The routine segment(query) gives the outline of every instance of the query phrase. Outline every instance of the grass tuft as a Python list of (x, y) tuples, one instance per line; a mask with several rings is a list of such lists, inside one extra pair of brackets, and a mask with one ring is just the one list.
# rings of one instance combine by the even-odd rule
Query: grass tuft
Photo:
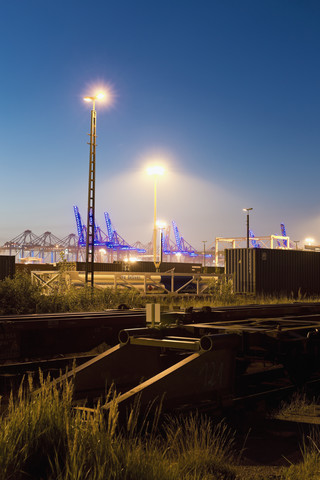
[(282, 480), (315, 480), (320, 479), (320, 434), (319, 430), (315, 430), (314, 432), (305, 439), (302, 448), (303, 461), (296, 465), (292, 465), (287, 469), (283, 471), (283, 475)]
[(1, 415), (0, 442), (0, 479), (17, 480), (29, 478), (56, 480), (103, 480), (107, 479), (124, 480), (144, 480), (219, 479), (230, 480), (236, 478), (230, 465), (233, 437), (223, 422), (215, 426), (206, 418), (194, 415), (184, 419), (167, 417), (162, 429), (163, 435), (158, 434), (159, 409), (154, 420), (150, 419), (155, 408), (149, 410), (149, 420), (140, 421), (139, 403), (133, 405), (125, 425), (120, 425), (118, 413), (117, 396), (114, 389), (110, 389), (108, 400), (109, 409), (107, 416), (98, 405), (93, 409), (74, 409), (72, 405), (73, 384), (66, 382), (58, 387), (50, 378), (44, 379), (40, 373), (40, 389), (35, 390), (31, 377), (24, 380), (16, 397), (11, 396), (7, 410)]

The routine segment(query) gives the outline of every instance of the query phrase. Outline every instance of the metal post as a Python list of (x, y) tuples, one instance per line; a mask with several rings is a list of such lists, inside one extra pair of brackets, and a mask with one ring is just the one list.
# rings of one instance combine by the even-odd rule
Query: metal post
[(205, 245), (207, 241), (202, 241), (204, 246), (203, 257), (203, 266), (205, 269), (205, 254), (206, 250), (205, 249)]
[(249, 212), (254, 209), (251, 207), (249, 208), (244, 208), (243, 211), (246, 212), (247, 216), (246, 222), (247, 230), (247, 248), (246, 255), (247, 259), (246, 264), (247, 275), (246, 276), (246, 282), (247, 286), (246, 291), (248, 294), (250, 290), (251, 270), (251, 258), (249, 258), (250, 251), (249, 246), (249, 239), (250, 235), (249, 224)]
[(215, 265), (217, 268), (219, 261), (219, 256), (218, 258), (219, 252), (219, 242), (218, 238), (216, 238), (215, 243)]
[(161, 228), (160, 233), (160, 263), (162, 263), (163, 259), (163, 231)]
[(244, 208), (243, 211), (247, 213), (247, 249), (249, 249), (249, 238), (250, 234), (249, 225), (249, 212), (254, 209), (252, 207), (250, 208)]
[(154, 263), (156, 271), (159, 271), (160, 262), (157, 261), (157, 177), (155, 174), (154, 183), (154, 220), (153, 241), (153, 255)]
[(96, 149), (96, 119), (95, 102), (93, 98), (93, 105), (91, 113), (91, 117), (90, 140), (89, 145), (90, 145), (89, 168), (88, 197), (87, 226), (86, 249), (86, 260), (85, 283), (88, 284), (90, 278), (91, 287), (93, 288), (94, 284), (94, 238), (95, 234), (94, 230), (95, 220), (95, 171)]

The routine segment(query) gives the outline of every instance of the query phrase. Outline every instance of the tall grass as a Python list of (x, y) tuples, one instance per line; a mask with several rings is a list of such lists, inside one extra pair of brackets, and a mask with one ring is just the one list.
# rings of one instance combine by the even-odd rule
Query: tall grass
[(320, 479), (320, 433), (319, 429), (313, 431), (305, 440), (302, 447), (302, 454), (303, 458), (302, 462), (296, 465), (292, 465), (287, 469), (283, 471), (283, 480), (316, 480)]
[(227, 426), (222, 422), (214, 426), (212, 422), (204, 419), (196, 413), (185, 419), (179, 418), (170, 418), (165, 426), (166, 438), (167, 444), (169, 449), (168, 454), (172, 462), (176, 462), (177, 470), (181, 473), (181, 478), (196, 479), (211, 478), (210, 475), (216, 475), (212, 478), (229, 478), (234, 478), (234, 473), (232, 469), (227, 467), (233, 460), (233, 456), (234, 438), (231, 434)]
[[(292, 303), (295, 299), (283, 297), (257, 297), (233, 294), (231, 282), (213, 282), (205, 294), (200, 296), (191, 295), (187, 296), (176, 294), (145, 295), (133, 289), (113, 288), (100, 289), (88, 287), (78, 288), (69, 285), (67, 280), (62, 274), (59, 281), (51, 293), (44, 295), (41, 286), (32, 283), (29, 274), (25, 272), (18, 272), (13, 279), (7, 278), (0, 282), (0, 315), (7, 314), (49, 313), (91, 311), (100, 311), (124, 305), (130, 308), (144, 307), (146, 303), (156, 302), (169, 308), (177, 307), (184, 308), (192, 307), (196, 308), (205, 306), (214, 307), (233, 305), (284, 303)], [(309, 298), (303, 301), (319, 301), (319, 299)]]
[[(302, 456), (302, 460), (300, 463), (291, 465), (287, 468), (282, 468), (282, 480), (313, 480), (320, 479), (320, 431), (319, 427), (315, 426), (312, 429), (310, 426), (310, 434), (304, 437), (301, 449)], [(303, 416), (316, 416), (319, 406), (319, 400), (314, 398), (310, 400), (305, 393), (298, 392), (293, 394), (292, 398), (280, 404), (279, 408), (269, 416), (287, 420), (293, 417), (298, 420)]]
[(40, 373), (40, 383), (41, 387), (37, 396), (32, 396), (33, 386), (32, 377), (28, 377), (28, 385), (22, 383), (16, 398), (11, 395), (6, 413), (1, 415), (0, 442), (0, 479), (17, 479), (24, 478), (28, 474), (33, 478), (37, 478), (38, 471), (46, 472), (48, 467), (48, 456), (50, 452), (63, 452), (63, 437), (67, 434), (69, 413), (71, 408), (72, 388), (70, 384), (65, 384), (61, 392), (51, 383), (50, 379), (44, 380)]
[(142, 307), (145, 303), (138, 292), (133, 290), (107, 289), (101, 290), (96, 288), (92, 291), (90, 287), (86, 287), (77, 289), (62, 282), (48, 295), (44, 295), (40, 286), (32, 283), (28, 272), (16, 273), (14, 278), (7, 278), (0, 282), (0, 314), (58, 313), (63, 312), (90, 311), (99, 311), (110, 308), (116, 308), (123, 303), (129, 308)]
[(133, 406), (124, 425), (119, 422), (116, 393), (111, 392), (108, 400), (111, 405), (108, 416), (102, 414), (99, 405), (93, 410), (77, 409), (72, 408), (72, 384), (68, 383), (58, 386), (40, 376), (41, 389), (35, 393), (31, 379), (22, 386), (17, 397), (11, 397), (8, 408), (2, 415), (0, 421), (0, 480), (17, 480), (31, 478), (57, 480), (162, 480), (235, 479), (235, 473), (230, 464), (232, 460), (231, 450), (233, 437), (223, 423), (215, 426), (207, 419), (197, 415), (182, 419), (167, 418), (162, 427), (162, 434), (157, 433), (152, 418), (141, 425), (137, 420), (139, 416), (137, 405)]
[(295, 392), (290, 399), (290, 400), (282, 402), (279, 407), (277, 411), (272, 414), (283, 418), (290, 416), (315, 416), (317, 411), (319, 407), (319, 401), (315, 398), (311, 399), (307, 397), (306, 393), (302, 392)]

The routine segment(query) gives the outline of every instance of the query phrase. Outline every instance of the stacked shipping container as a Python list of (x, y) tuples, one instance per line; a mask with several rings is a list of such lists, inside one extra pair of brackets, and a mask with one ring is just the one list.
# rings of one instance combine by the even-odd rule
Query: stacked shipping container
[(235, 293), (248, 293), (268, 295), (287, 296), (292, 296), (296, 298), (300, 295), (312, 296), (313, 295), (320, 295), (320, 254), (317, 252), (297, 250), (268, 249), (254, 248), (248, 249), (244, 248), (240, 249), (228, 249), (225, 251), (226, 273), (234, 275), (234, 289)]

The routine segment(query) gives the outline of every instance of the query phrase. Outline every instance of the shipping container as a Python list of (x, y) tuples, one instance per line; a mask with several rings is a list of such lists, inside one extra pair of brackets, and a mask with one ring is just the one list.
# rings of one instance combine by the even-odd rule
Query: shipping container
[[(155, 272), (156, 270), (153, 262), (147, 261), (138, 261), (133, 263), (129, 262), (99, 263), (94, 262), (94, 271), (100, 272), (104, 271), (123, 272)], [(201, 273), (202, 265), (197, 263), (169, 262), (161, 262), (159, 270), (161, 272), (166, 272), (170, 270), (174, 269), (175, 273)], [(85, 271), (86, 267), (86, 262), (76, 262), (76, 271)]]
[[(122, 271), (121, 262), (107, 263), (102, 263), (94, 262), (94, 271), (100, 272), (109, 271), (117, 272), (118, 271)], [(76, 271), (85, 271), (86, 269), (86, 262), (76, 262)], [(90, 267), (91, 269), (91, 264)]]
[[(161, 262), (159, 269), (160, 272), (167, 272), (174, 269), (174, 273), (201, 273), (201, 263), (194, 263), (172, 262)], [(134, 263), (128, 264), (129, 270), (127, 271), (136, 272), (155, 272), (156, 270), (153, 262), (147, 261), (140, 261)]]
[(255, 248), (242, 248), (238, 249), (225, 249), (225, 256), (226, 274), (232, 274), (234, 277), (234, 292), (261, 295), (291, 296), (294, 298), (301, 296), (309, 296), (320, 295), (320, 253), (316, 252), (299, 250), (267, 249)]
[(51, 264), (32, 264), (16, 263), (15, 265), (15, 269), (17, 273), (20, 272), (25, 272), (30, 273), (35, 270), (38, 271), (53, 271), (58, 270), (58, 269), (57, 265)]
[(7, 256), (1, 255), (0, 258), (0, 280), (4, 280), (7, 277), (13, 278), (13, 277), (15, 273), (15, 256)]

